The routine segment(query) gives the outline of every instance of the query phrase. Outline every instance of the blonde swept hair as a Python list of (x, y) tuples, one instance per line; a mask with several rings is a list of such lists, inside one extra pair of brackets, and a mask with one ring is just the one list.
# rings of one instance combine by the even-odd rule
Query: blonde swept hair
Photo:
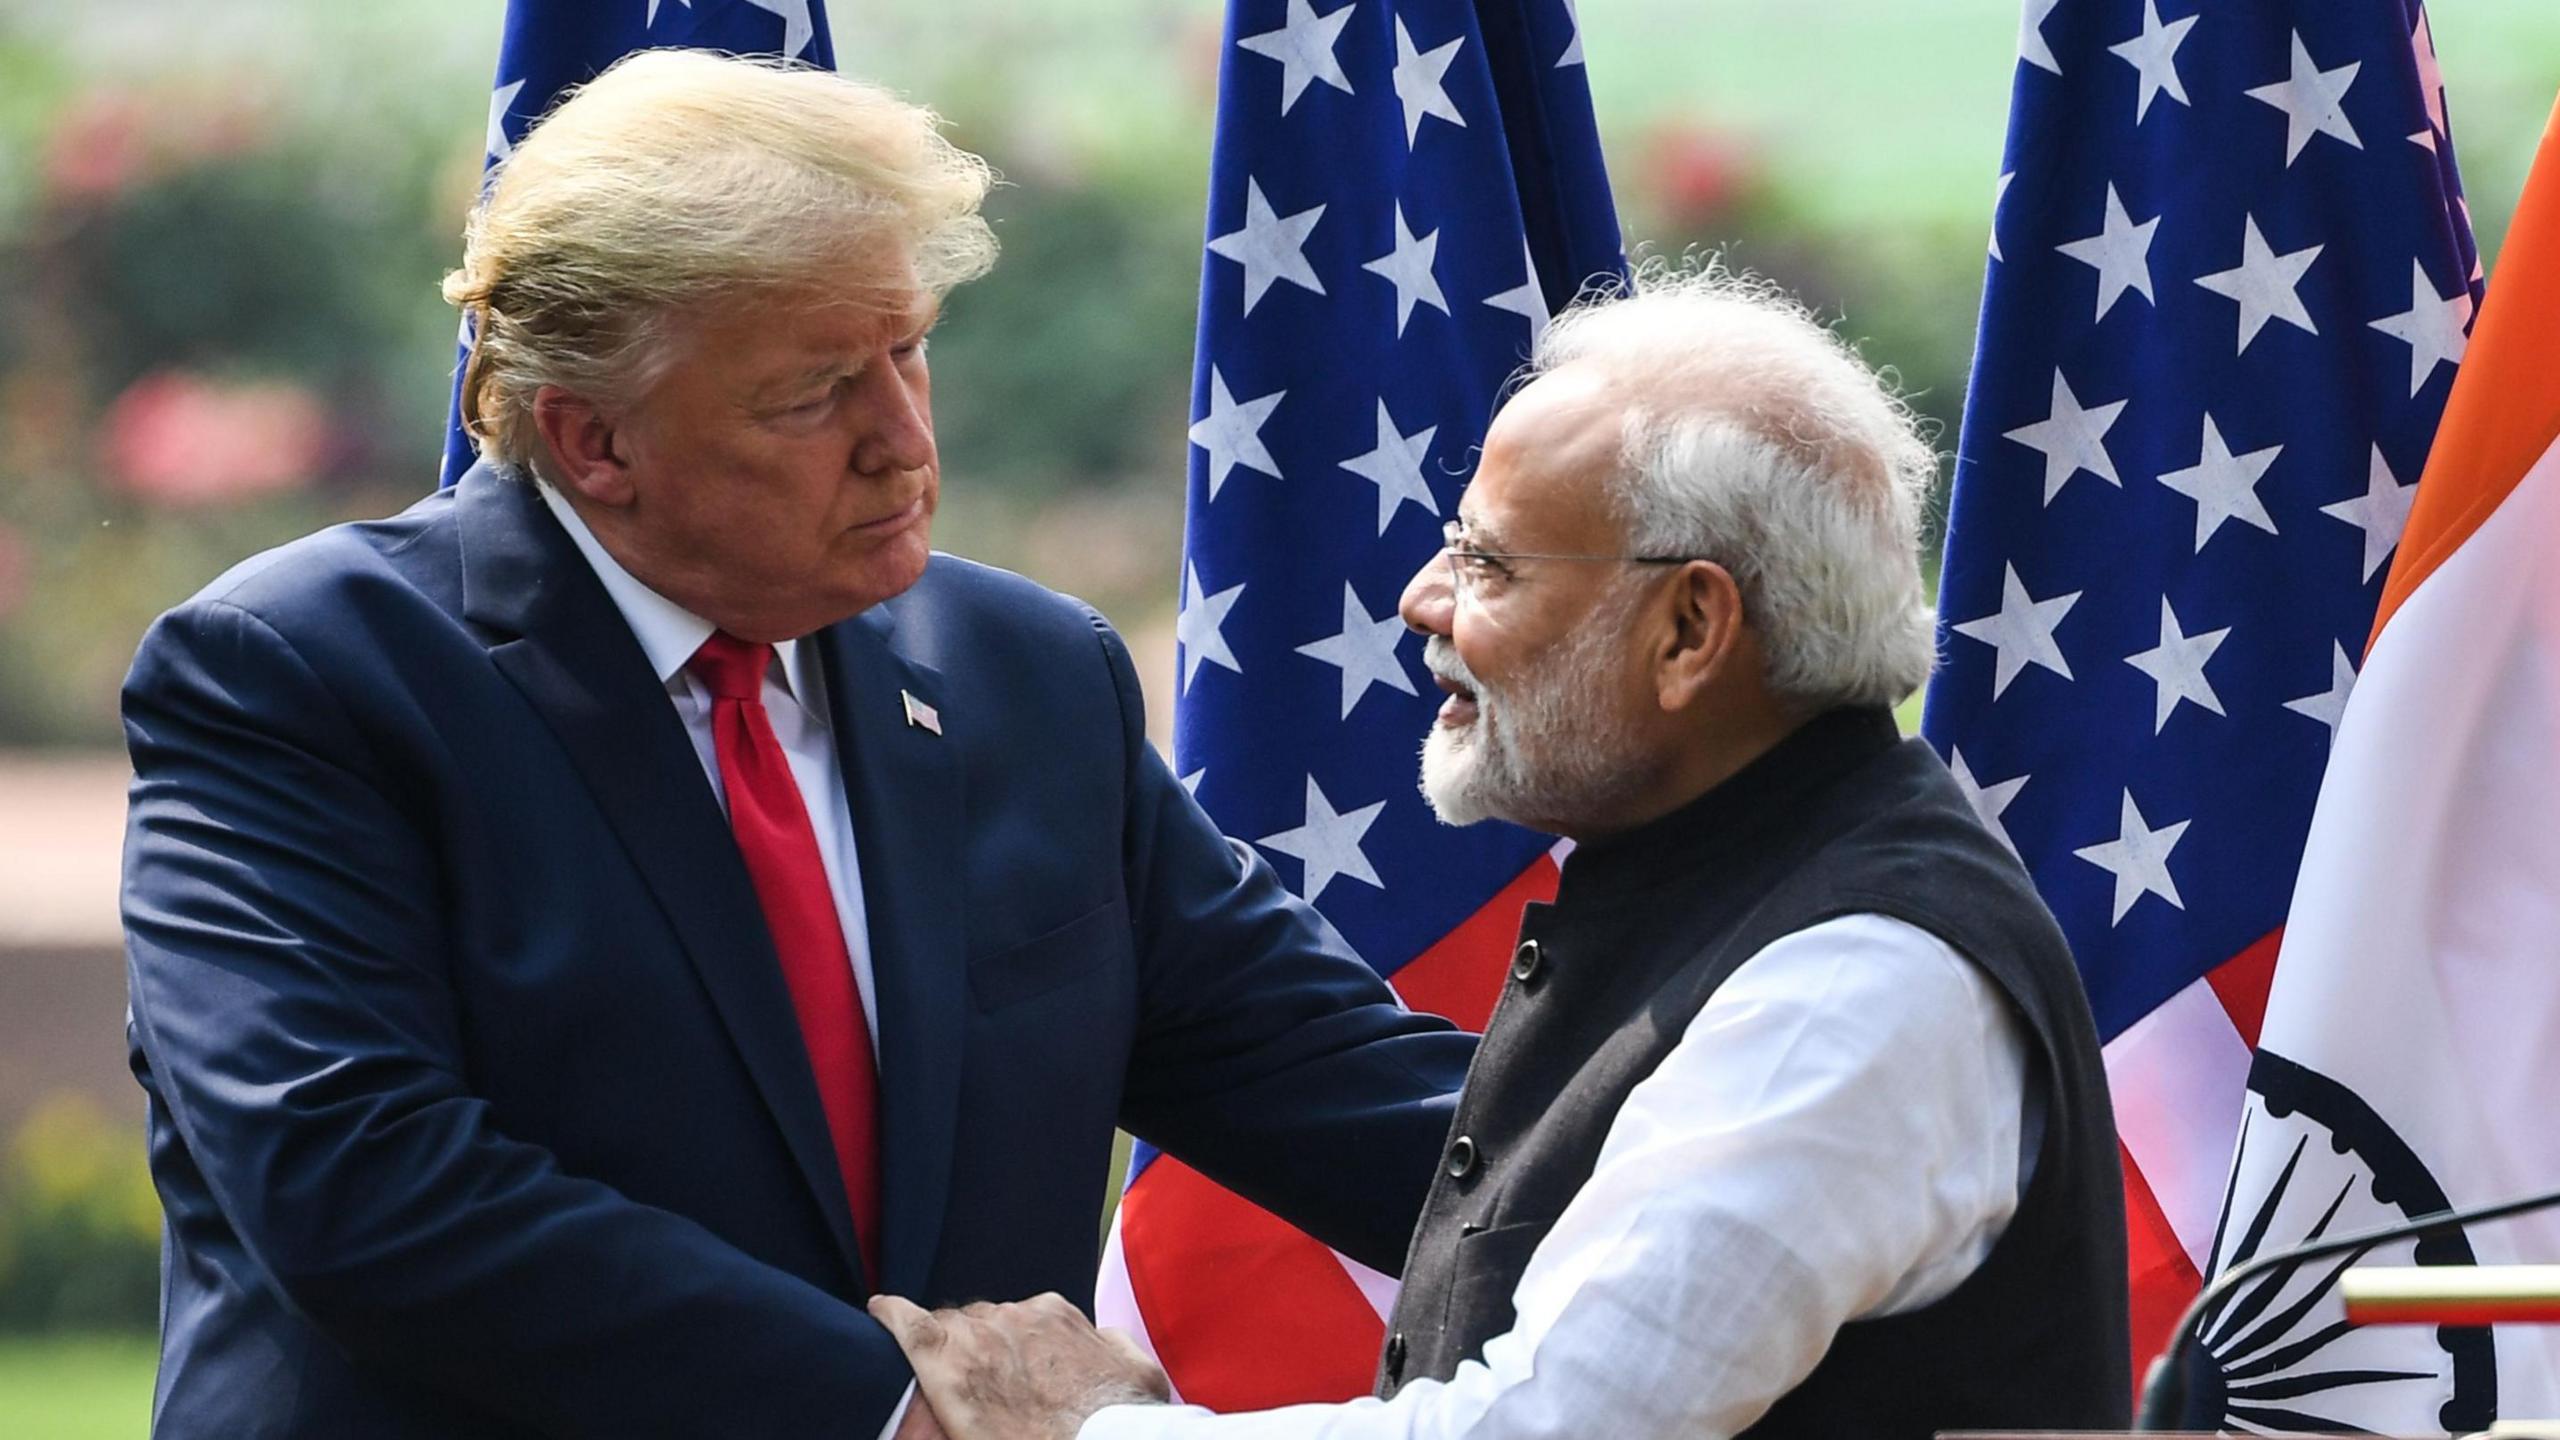
[(476, 338), (460, 386), (463, 423), (487, 458), (525, 467), (537, 449), (531, 406), (539, 388), (552, 384), (606, 404), (628, 403), (647, 391), (674, 358), (672, 327), (686, 310), (767, 291), (827, 283), (834, 297), (889, 306), (917, 287), (936, 297), (991, 268), (997, 245), (978, 209), (994, 178), (986, 162), (943, 139), (936, 114), (875, 85), (792, 62), (676, 49), (633, 53), (562, 100), (498, 166), (466, 229), (463, 263), (443, 280), (442, 295), (469, 315)]

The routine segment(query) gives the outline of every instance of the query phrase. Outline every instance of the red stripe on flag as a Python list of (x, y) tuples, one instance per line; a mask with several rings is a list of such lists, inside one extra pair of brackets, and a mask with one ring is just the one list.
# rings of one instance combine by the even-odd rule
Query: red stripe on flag
[(1507, 958), (1517, 937), (1520, 912), (1526, 903), (1553, 900), (1561, 869), (1550, 856), (1542, 856), (1447, 935), (1396, 972), (1390, 982), (1409, 1007), (1446, 1017), (1467, 1031), (1481, 1032), (1489, 1021), (1507, 972)]
[(2164, 1347), (2177, 1319), (2202, 1288), (2200, 1275), (2130, 1154), (2120, 1146), (2125, 1188), (2133, 1375), (2140, 1377)]
[[(1157, 1157), (1128, 1189), (1121, 1206), (1122, 1255), (1130, 1290), (1163, 1364), (1183, 1399), (1224, 1413), (1297, 1403), (1341, 1401), (1370, 1393), (1385, 1326), (1332, 1251), (1270, 1213), (1226, 1191), (1169, 1155)], [(1391, 977), (1394, 987), (1410, 1008), (1443, 1016), (1471, 1031), (1482, 1031), (1499, 996), (1523, 905), (1553, 898), (1561, 873), (1554, 860), (1544, 854), (1469, 917)]]
[(1165, 1369), (1184, 1400), (1222, 1413), (1266, 1409), (1293, 1403), (1342, 1401), (1370, 1393), (1385, 1327), (1330, 1249), (1165, 1154), (1151, 1163), (1121, 1201), (1123, 1255), (1132, 1292)]
[(2283, 931), (2280, 927), (2210, 972), (2206, 977), (2244, 1044), (2254, 1051), (2257, 1047)]

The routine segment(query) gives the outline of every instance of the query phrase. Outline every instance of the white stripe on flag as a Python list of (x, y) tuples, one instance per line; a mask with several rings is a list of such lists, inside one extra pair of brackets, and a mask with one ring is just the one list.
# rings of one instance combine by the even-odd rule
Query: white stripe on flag
[(1383, 1322), (1390, 1316), (1399, 1290), (1398, 1279), (1375, 1270), (1337, 1251), (1330, 1252)]
[(2199, 1273), (2206, 1270), (2237, 1136), (2251, 1054), (2208, 981), (2198, 979), (2110, 1041), (2104, 1051), (2119, 1136)]
[[(2261, 1046), (2351, 1091), (2426, 1170), (2453, 1207), (2480, 1204), (2560, 1184), (2560, 1135), (2548, 1118), (2560, 1085), (2560, 975), (2553, 936), (2560, 933), (2560, 673), (2560, 594), (2550, 559), (2560, 528), (2560, 447), (2553, 447), (2410, 593), (2381, 630), (2344, 713), (2309, 837), (2261, 1032)], [(2500, 1417), (2560, 1414), (2560, 1328), (2505, 1324), (2495, 1328), (2494, 1412)], [(2321, 1413), (2384, 1434), (2431, 1430), (2445, 1394), (2382, 1386)], [(2560, 1254), (2560, 1220), (2546, 1211), (2465, 1232), (2481, 1264), (2535, 1262)], [(2272, 1143), (2241, 1157), (2234, 1215), (2265, 1209), (2291, 1152)], [(2358, 1225), (2402, 1217), (2366, 1201), (2365, 1186), (2346, 1215)], [(2356, 1364), (2387, 1370), (2408, 1361), (2410, 1351), (2363, 1350)]]
[[(1097, 1325), (1125, 1331), (1161, 1369), (1163, 1365), (1133, 1291), (1122, 1244), (1120, 1211), (1114, 1212), (1098, 1274), (1094, 1309)], [(1182, 1403), (1177, 1387), (1171, 1399), (1176, 1403)]]

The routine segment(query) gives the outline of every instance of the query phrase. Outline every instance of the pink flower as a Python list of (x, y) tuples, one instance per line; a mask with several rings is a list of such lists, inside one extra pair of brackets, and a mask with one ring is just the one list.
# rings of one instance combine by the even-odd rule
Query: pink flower
[(1748, 143), (1731, 135), (1700, 127), (1664, 125), (1649, 135), (1640, 172), (1675, 229), (1700, 232), (1713, 228), (1759, 177), (1760, 163)]
[(223, 505), (302, 487), (315, 475), (329, 440), (329, 419), (316, 397), (299, 386), (277, 382), (229, 383), (163, 370), (135, 382), (111, 404), (100, 426), (103, 465), (110, 479), (124, 491), (152, 502), (178, 506)]
[(51, 135), (44, 155), (43, 173), (53, 193), (74, 198), (96, 198), (114, 195), (145, 177), (155, 160), (150, 109), (139, 97), (115, 92), (98, 92), (85, 96), (65, 110)]
[(42, 158), (42, 174), (52, 195), (69, 200), (105, 200), (178, 169), (250, 153), (263, 143), (272, 128), (271, 99), (232, 80), (220, 92), (156, 91), (150, 94), (101, 88), (65, 106), (48, 138)]

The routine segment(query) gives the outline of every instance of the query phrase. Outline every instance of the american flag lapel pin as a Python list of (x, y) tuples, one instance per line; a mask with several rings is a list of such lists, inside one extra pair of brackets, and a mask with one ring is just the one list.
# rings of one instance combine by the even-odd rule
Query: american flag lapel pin
[(938, 737), (942, 734), (942, 726), (936, 708), (918, 698), (911, 692), (902, 689), (901, 694), (906, 722), (911, 726), (923, 729)]

